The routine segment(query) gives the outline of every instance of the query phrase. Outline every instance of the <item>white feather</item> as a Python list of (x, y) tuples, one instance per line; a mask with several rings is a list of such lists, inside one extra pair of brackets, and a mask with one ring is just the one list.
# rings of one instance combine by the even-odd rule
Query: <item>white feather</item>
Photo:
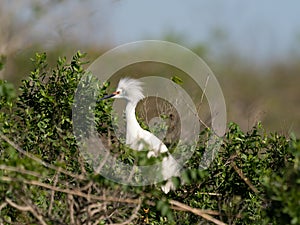
[[(145, 97), (143, 93), (142, 84), (139, 80), (126, 77), (127, 78), (122, 78), (119, 82), (117, 89), (113, 98), (122, 98), (127, 100), (126, 109), (126, 144), (130, 146), (133, 150), (141, 151), (146, 149), (149, 150), (147, 157), (157, 157), (161, 153), (168, 152), (168, 149), (164, 143), (158, 138), (153, 134), (146, 130), (142, 129), (137, 120), (135, 114), (135, 110), (137, 103)], [(173, 182), (169, 179), (174, 175), (178, 175), (178, 164), (170, 154), (163, 158), (162, 167), (162, 175), (164, 180), (168, 180), (166, 184), (162, 186), (162, 190), (167, 193), (172, 189), (174, 189)]]

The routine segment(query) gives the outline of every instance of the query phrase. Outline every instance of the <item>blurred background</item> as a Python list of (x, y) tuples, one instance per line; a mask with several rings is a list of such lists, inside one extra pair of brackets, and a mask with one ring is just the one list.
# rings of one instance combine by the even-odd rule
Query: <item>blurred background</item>
[(188, 1), (172, 0), (159, 1), (133, 0), (24, 0), (1, 0), (0, 8), (0, 78), (8, 80), (18, 87), (21, 81), (29, 74), (32, 67), (30, 59), (34, 57), (34, 52), (47, 52), (50, 64), (54, 65), (58, 56), (65, 56), (70, 57), (78, 50), (88, 53), (88, 60), (91, 62), (106, 51), (118, 45), (134, 41), (146, 39), (154, 39), (171, 41), (189, 48), (203, 58), (215, 74), (222, 88), (226, 100), (228, 115), (228, 121), (233, 121), (239, 124), (243, 130), (248, 130), (260, 120), (268, 131), (275, 131), (287, 135), (294, 133), (298, 138), (300, 134), (300, 16), (299, 12), (300, 2), (296, 0), (285, 1), (259, 0), (248, 1), (232, 0), (226, 1), (192, 0)]

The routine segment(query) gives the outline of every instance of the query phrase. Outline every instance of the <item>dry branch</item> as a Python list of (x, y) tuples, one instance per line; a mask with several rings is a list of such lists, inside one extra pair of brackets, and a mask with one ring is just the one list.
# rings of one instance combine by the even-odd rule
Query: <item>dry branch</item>
[(140, 201), (136, 208), (133, 210), (132, 214), (129, 218), (129, 219), (121, 223), (116, 223), (111, 225), (125, 225), (131, 223), (137, 216), (137, 214), (140, 209), (141, 205), (141, 201)]
[(251, 182), (244, 174), (242, 170), (238, 167), (234, 161), (233, 162), (232, 160), (231, 165), (240, 177), (249, 187), (253, 192), (257, 194), (259, 191), (257, 189)]
[(74, 174), (60, 167), (55, 166), (46, 162), (31, 154), (22, 149), (21, 147), (16, 144), (7, 137), (4, 135), (0, 133), (0, 138), (5, 141), (22, 154), (31, 159), (48, 168), (56, 171), (60, 171), (62, 173), (78, 180), (85, 180), (86, 178), (86, 177), (82, 175)]
[(27, 211), (31, 212), (34, 216), (39, 222), (42, 225), (47, 225), (47, 223), (46, 223), (41, 215), (39, 215), (39, 213), (30, 205), (21, 206), (15, 203), (10, 199), (9, 198), (5, 198), (5, 201), (11, 206), (21, 211)]
[[(6, 176), (1, 176), (0, 180), (6, 182), (20, 182), (28, 185), (32, 185), (47, 189), (51, 191), (51, 204), (47, 213), (51, 214), (54, 192), (60, 192), (68, 195), (68, 203), (69, 207), (71, 224), (77, 224), (77, 220), (75, 217), (75, 213), (74, 208), (76, 203), (74, 200), (74, 196), (85, 198), (88, 202), (86, 210), (88, 223), (94, 215), (101, 211), (101, 204), (95, 205), (95, 201), (109, 202), (131, 204), (136, 205), (136, 207), (133, 211), (131, 216), (126, 221), (114, 224), (125, 225), (131, 223), (137, 216), (137, 214), (141, 206), (141, 199), (139, 198), (135, 199), (131, 198), (109, 197), (105, 195), (100, 195), (91, 194), (91, 189), (94, 183), (93, 181), (88, 182), (88, 184), (83, 187), (79, 187), (71, 189), (67, 187), (63, 188), (56, 186), (58, 179), (58, 174), (61, 173), (65, 174), (78, 180), (87, 180), (81, 175), (77, 175), (58, 167), (49, 164), (25, 151), (4, 135), (0, 133), (0, 138), (9, 143), (13, 147), (21, 153), (43, 165), (48, 168), (55, 170), (56, 172), (54, 176), (54, 185), (47, 184), (37, 180), (30, 180), (19, 178), (14, 178)], [(210, 210), (200, 210), (174, 200), (169, 200), (172, 209), (180, 211), (188, 211), (218, 225), (224, 225), (226, 224), (212, 217), (212, 215), (219, 215), (218, 212)], [(46, 224), (41, 215), (29, 204), (22, 206), (18, 205), (7, 198), (4, 205), (2, 204), (2, 208), (8, 204), (21, 211), (30, 211), (42, 225)], [(26, 174), (41, 178), (41, 175), (35, 172), (23, 169), (0, 165), (0, 169)], [(155, 203), (148, 200), (145, 204), (155, 206)], [(106, 219), (110, 218), (101, 216), (96, 220), (98, 221), (102, 219)], [(81, 192), (87, 189), (87, 193)], [(114, 211), (110, 214), (113, 214), (117, 211)], [(94, 187), (98, 192), (97, 187)]]
[(207, 220), (212, 222), (218, 225), (227, 225), (221, 221), (218, 220), (207, 214), (205, 211), (194, 208), (191, 207), (187, 205), (174, 200), (169, 200), (170, 204), (174, 205), (186, 211), (188, 211), (200, 216)]
[[(11, 182), (23, 182), (30, 185), (34, 185), (38, 186), (54, 191), (65, 193), (69, 195), (69, 196), (77, 196), (85, 198), (91, 200), (95, 200), (107, 202), (115, 202), (139, 205), (141, 204), (141, 199), (121, 198), (114, 197), (98, 196), (91, 194), (87, 194), (82, 192), (78, 189), (64, 189), (54, 186), (37, 181), (31, 180), (17, 179), (4, 176), (0, 178), (2, 181)], [(200, 216), (209, 221), (213, 222), (218, 225), (224, 225), (226, 224), (212, 217), (211, 215), (219, 215), (219, 213), (211, 210), (202, 210), (194, 208), (174, 200), (169, 200), (170, 204), (171, 204), (171, 208), (181, 211), (188, 211), (193, 213), (196, 215)], [(150, 201), (145, 202), (149, 205), (154, 205), (156, 204)], [(68, 198), (70, 201), (70, 197)]]
[(82, 197), (88, 200), (89, 199), (102, 201), (113, 202), (125, 203), (132, 204), (138, 204), (140, 200), (136, 199), (123, 199), (114, 197), (110, 197), (100, 196), (90, 194), (86, 194), (82, 192), (78, 189), (64, 189), (47, 184), (40, 182), (41, 181), (32, 180), (18, 179), (5, 176), (1, 176), (3, 177), (0, 177), (0, 180), (7, 182), (21, 182), (26, 184), (33, 185), (45, 188), (51, 190), (59, 192), (73, 195), (77, 196)]

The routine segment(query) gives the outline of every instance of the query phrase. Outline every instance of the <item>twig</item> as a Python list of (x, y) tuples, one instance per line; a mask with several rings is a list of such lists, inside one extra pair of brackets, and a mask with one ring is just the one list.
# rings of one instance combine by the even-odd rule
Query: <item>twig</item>
[[(55, 191), (52, 190), (51, 192), (50, 203), (48, 211), (48, 214), (51, 215), (51, 213), (53, 206)], [(53, 185), (56, 186), (57, 184), (60, 170), (58, 170), (57, 172), (56, 170), (54, 177), (54, 181)], [(63, 155), (60, 157), (63, 158), (64, 156), (64, 152)]]
[[(127, 203), (132, 204), (136, 204), (137, 206), (133, 212), (132, 216), (126, 221), (120, 224), (124, 225), (129, 223), (135, 218), (137, 213), (140, 208), (141, 204), (141, 199), (122, 199), (113, 197), (99, 196), (94, 195), (90, 194), (86, 194), (82, 192), (78, 189), (64, 189), (34, 180), (30, 180), (13, 178), (5, 176), (1, 176), (0, 180), (7, 182), (22, 182), (26, 184), (33, 185), (45, 188), (51, 190), (53, 194), (55, 191), (68, 194), (68, 195), (73, 197), (73, 195), (85, 198), (88, 200), (95, 200), (113, 202)], [(25, 151), (20, 147), (4, 135), (0, 133), (0, 138), (4, 140), (21, 153), (46, 167), (65, 174), (76, 179), (83, 180), (87, 179), (81, 175), (77, 175), (63, 169), (47, 163), (33, 155)], [(179, 210), (191, 212), (202, 217), (207, 220), (213, 222), (218, 225), (224, 225), (226, 224), (218, 220), (208, 214), (217, 214), (213, 211), (207, 210), (207, 211), (194, 208), (174, 200), (169, 200), (170, 204), (174, 206)], [(46, 224), (42, 217), (35, 211), (33, 207), (29, 205), (23, 206), (18, 205), (8, 198), (5, 198), (6, 203), (17, 209), (21, 211), (28, 211), (32, 213), (38, 220), (42, 225), (46, 225)], [(8, 170), (22, 173), (35, 176), (40, 178), (40, 175), (34, 172), (22, 169), (9, 167), (10, 166), (0, 165), (0, 169)], [(254, 192), (257, 193), (257, 190), (238, 168), (233, 161), (232, 163), (233, 167)], [(147, 204), (153, 205), (155, 203), (147, 202)], [(6, 207), (2, 203), (1, 208)], [(74, 217), (72, 222), (75, 222)]]
[(69, 210), (70, 214), (69, 212), (70, 216), (70, 224), (73, 224), (71, 225), (75, 224), (74, 213), (74, 207), (73, 209), (74, 205), (74, 200), (73, 195), (69, 194), (68, 194)]
[(110, 152), (108, 151), (107, 150), (103, 160), (102, 161), (99, 166), (95, 169), (95, 173), (100, 174), (101, 171), (103, 167), (106, 163), (108, 159), (109, 155), (110, 157)]
[(214, 196), (221, 196), (223, 195), (219, 193), (205, 192), (197, 192), (200, 194)]
[(40, 224), (45, 225), (47, 225), (45, 221), (44, 221), (42, 216), (38, 214), (39, 213), (35, 211), (33, 207), (29, 205), (23, 206), (18, 205), (11, 200), (12, 199), (6, 198), (5, 197), (5, 201), (11, 206), (21, 211), (27, 211), (31, 212), (34, 216), (40, 223)]
[[(205, 214), (218, 216), (221, 214), (217, 211), (211, 210), (200, 210)], [(188, 212), (189, 210), (173, 205), (171, 205), (170, 208), (174, 210), (179, 211)]]
[[(206, 93), (206, 88), (207, 90), (208, 83), (210, 76), (209, 74), (208, 74), (204, 88), (204, 90), (203, 90), (201, 95), (199, 107), (198, 106), (197, 112), (199, 112), (201, 107), (202, 107), (204, 97)], [(201, 124), (205, 126), (205, 128), (209, 129), (210, 128), (199, 116), (199, 120)]]
[(170, 204), (174, 205), (185, 210), (186, 211), (188, 211), (200, 216), (207, 220), (212, 222), (218, 225), (227, 225), (221, 221), (216, 219), (209, 215), (205, 213), (201, 210), (194, 208), (191, 207), (187, 205), (174, 200), (169, 200)]
[(33, 176), (37, 177), (41, 177), (41, 174), (37, 173), (33, 171), (27, 170), (19, 167), (15, 167), (4, 165), (0, 165), (0, 170), (5, 170), (9, 171), (16, 172), (24, 174)]
[(136, 162), (135, 161), (131, 171), (130, 172), (130, 173), (127, 180), (128, 183), (131, 182), (136, 169), (139, 167), (136, 166)]
[(208, 75), (206, 81), (203, 92), (202, 93), (200, 100), (200, 107), (203, 102), (204, 97), (208, 83), (210, 76), (211, 75)]
[(18, 205), (8, 198), (5, 198), (6, 203), (7, 203), (11, 206), (21, 211), (30, 211), (31, 209), (31, 207), (29, 206), (22, 206)]
[(64, 189), (47, 184), (43, 183), (39, 181), (32, 180), (18, 179), (13, 178), (4, 176), (2, 176), (1, 175), (0, 180), (7, 182), (22, 182), (26, 184), (33, 185), (56, 191), (81, 197), (88, 199), (99, 200), (99, 201), (118, 202), (123, 203), (138, 204), (140, 200), (136, 199), (123, 199), (111, 197), (106, 197), (88, 194), (86, 194), (77, 189), (71, 190), (73, 189)]
[[(86, 220), (87, 224), (87, 225), (91, 225), (91, 221), (92, 215), (90, 204), (91, 200), (89, 197), (87, 200), (88, 207), (87, 205), (87, 222)], [(91, 194), (91, 188), (89, 188), (87, 194), (88, 192), (88, 196), (92, 195)]]
[[(186, 102), (184, 98), (182, 98), (182, 95), (180, 96), (186, 104), (187, 108), (191, 111), (192, 115), (193, 113), (195, 117), (196, 116), (200, 122), (205, 128), (209, 129), (209, 126), (200, 118), (198, 113), (196, 108), (196, 111), (194, 111), (192, 107), (193, 106), (191, 106)], [(176, 89), (177, 89), (176, 84), (175, 86), (175, 82), (173, 85), (175, 88)], [(207, 85), (208, 81), (208, 78), (207, 81), (205, 85)], [(204, 91), (205, 93), (206, 88), (206, 86)]]
[(48, 168), (52, 169), (56, 171), (59, 171), (64, 174), (79, 180), (85, 180), (86, 178), (85, 176), (81, 175), (74, 174), (70, 172), (59, 167), (57, 167), (44, 161), (37, 157), (32, 154), (29, 153), (24, 150), (19, 146), (12, 141), (7, 137), (4, 135), (0, 133), (0, 138), (5, 141), (18, 151), (27, 157), (30, 158), (35, 161), (39, 163)]
[(256, 187), (252, 184), (248, 178), (246, 177), (245, 176), (242, 170), (239, 168), (238, 167), (234, 161), (233, 162), (232, 160), (231, 165), (238, 174), (250, 188), (253, 192), (257, 194), (259, 192)]
[(128, 219), (128, 220), (125, 221), (121, 223), (110, 224), (113, 225), (125, 225), (131, 223), (137, 216), (138, 211), (140, 210), (141, 204), (141, 199), (139, 199), (139, 202), (137, 206), (133, 211), (132, 214)]
[(88, 204), (88, 209), (87, 206), (85, 210), (84, 208), (81, 212), (84, 212), (90, 210), (91, 217), (92, 216), (93, 216), (99, 212), (105, 210), (105, 209), (102, 203), (96, 202), (98, 203), (93, 203), (89, 205)]
[(1, 213), (2, 209), (6, 207), (7, 206), (7, 202), (3, 202), (0, 206), (0, 211)]
[[(131, 198), (123, 199), (119, 198), (102, 196), (98, 196), (90, 194), (86, 194), (82, 192), (79, 190), (63, 189), (58, 187), (43, 183), (39, 181), (31, 180), (19, 179), (3, 176), (0, 179), (0, 180), (8, 182), (22, 182), (26, 184), (33, 185), (34, 185), (45, 188), (51, 190), (81, 197), (85, 198), (88, 200), (94, 200), (110, 202), (115, 202), (132, 204), (139, 205), (141, 204), (141, 199), (129, 199)], [(214, 211), (208, 210), (200, 210), (189, 206), (174, 200), (169, 201), (173, 208), (179, 210), (184, 211), (188, 211), (200, 216), (209, 221), (213, 222), (218, 225), (224, 225), (226, 224), (216, 219), (209, 215), (209, 214), (213, 215), (217, 215), (218, 213)], [(156, 204), (150, 201), (146, 201), (146, 204), (154, 206)], [(174, 208), (177, 207), (179, 208)], [(25, 208), (28, 209), (30, 208)]]

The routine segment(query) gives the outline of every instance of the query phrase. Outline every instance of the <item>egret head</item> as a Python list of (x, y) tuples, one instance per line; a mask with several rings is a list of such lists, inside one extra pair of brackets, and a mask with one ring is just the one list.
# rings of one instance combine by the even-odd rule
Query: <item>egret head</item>
[(104, 97), (101, 99), (114, 98), (121, 98), (125, 99), (130, 102), (134, 102), (136, 103), (145, 97), (142, 92), (142, 82), (136, 79), (125, 77), (127, 78), (122, 78), (119, 82), (118, 86), (115, 92), (114, 92), (110, 95)]

